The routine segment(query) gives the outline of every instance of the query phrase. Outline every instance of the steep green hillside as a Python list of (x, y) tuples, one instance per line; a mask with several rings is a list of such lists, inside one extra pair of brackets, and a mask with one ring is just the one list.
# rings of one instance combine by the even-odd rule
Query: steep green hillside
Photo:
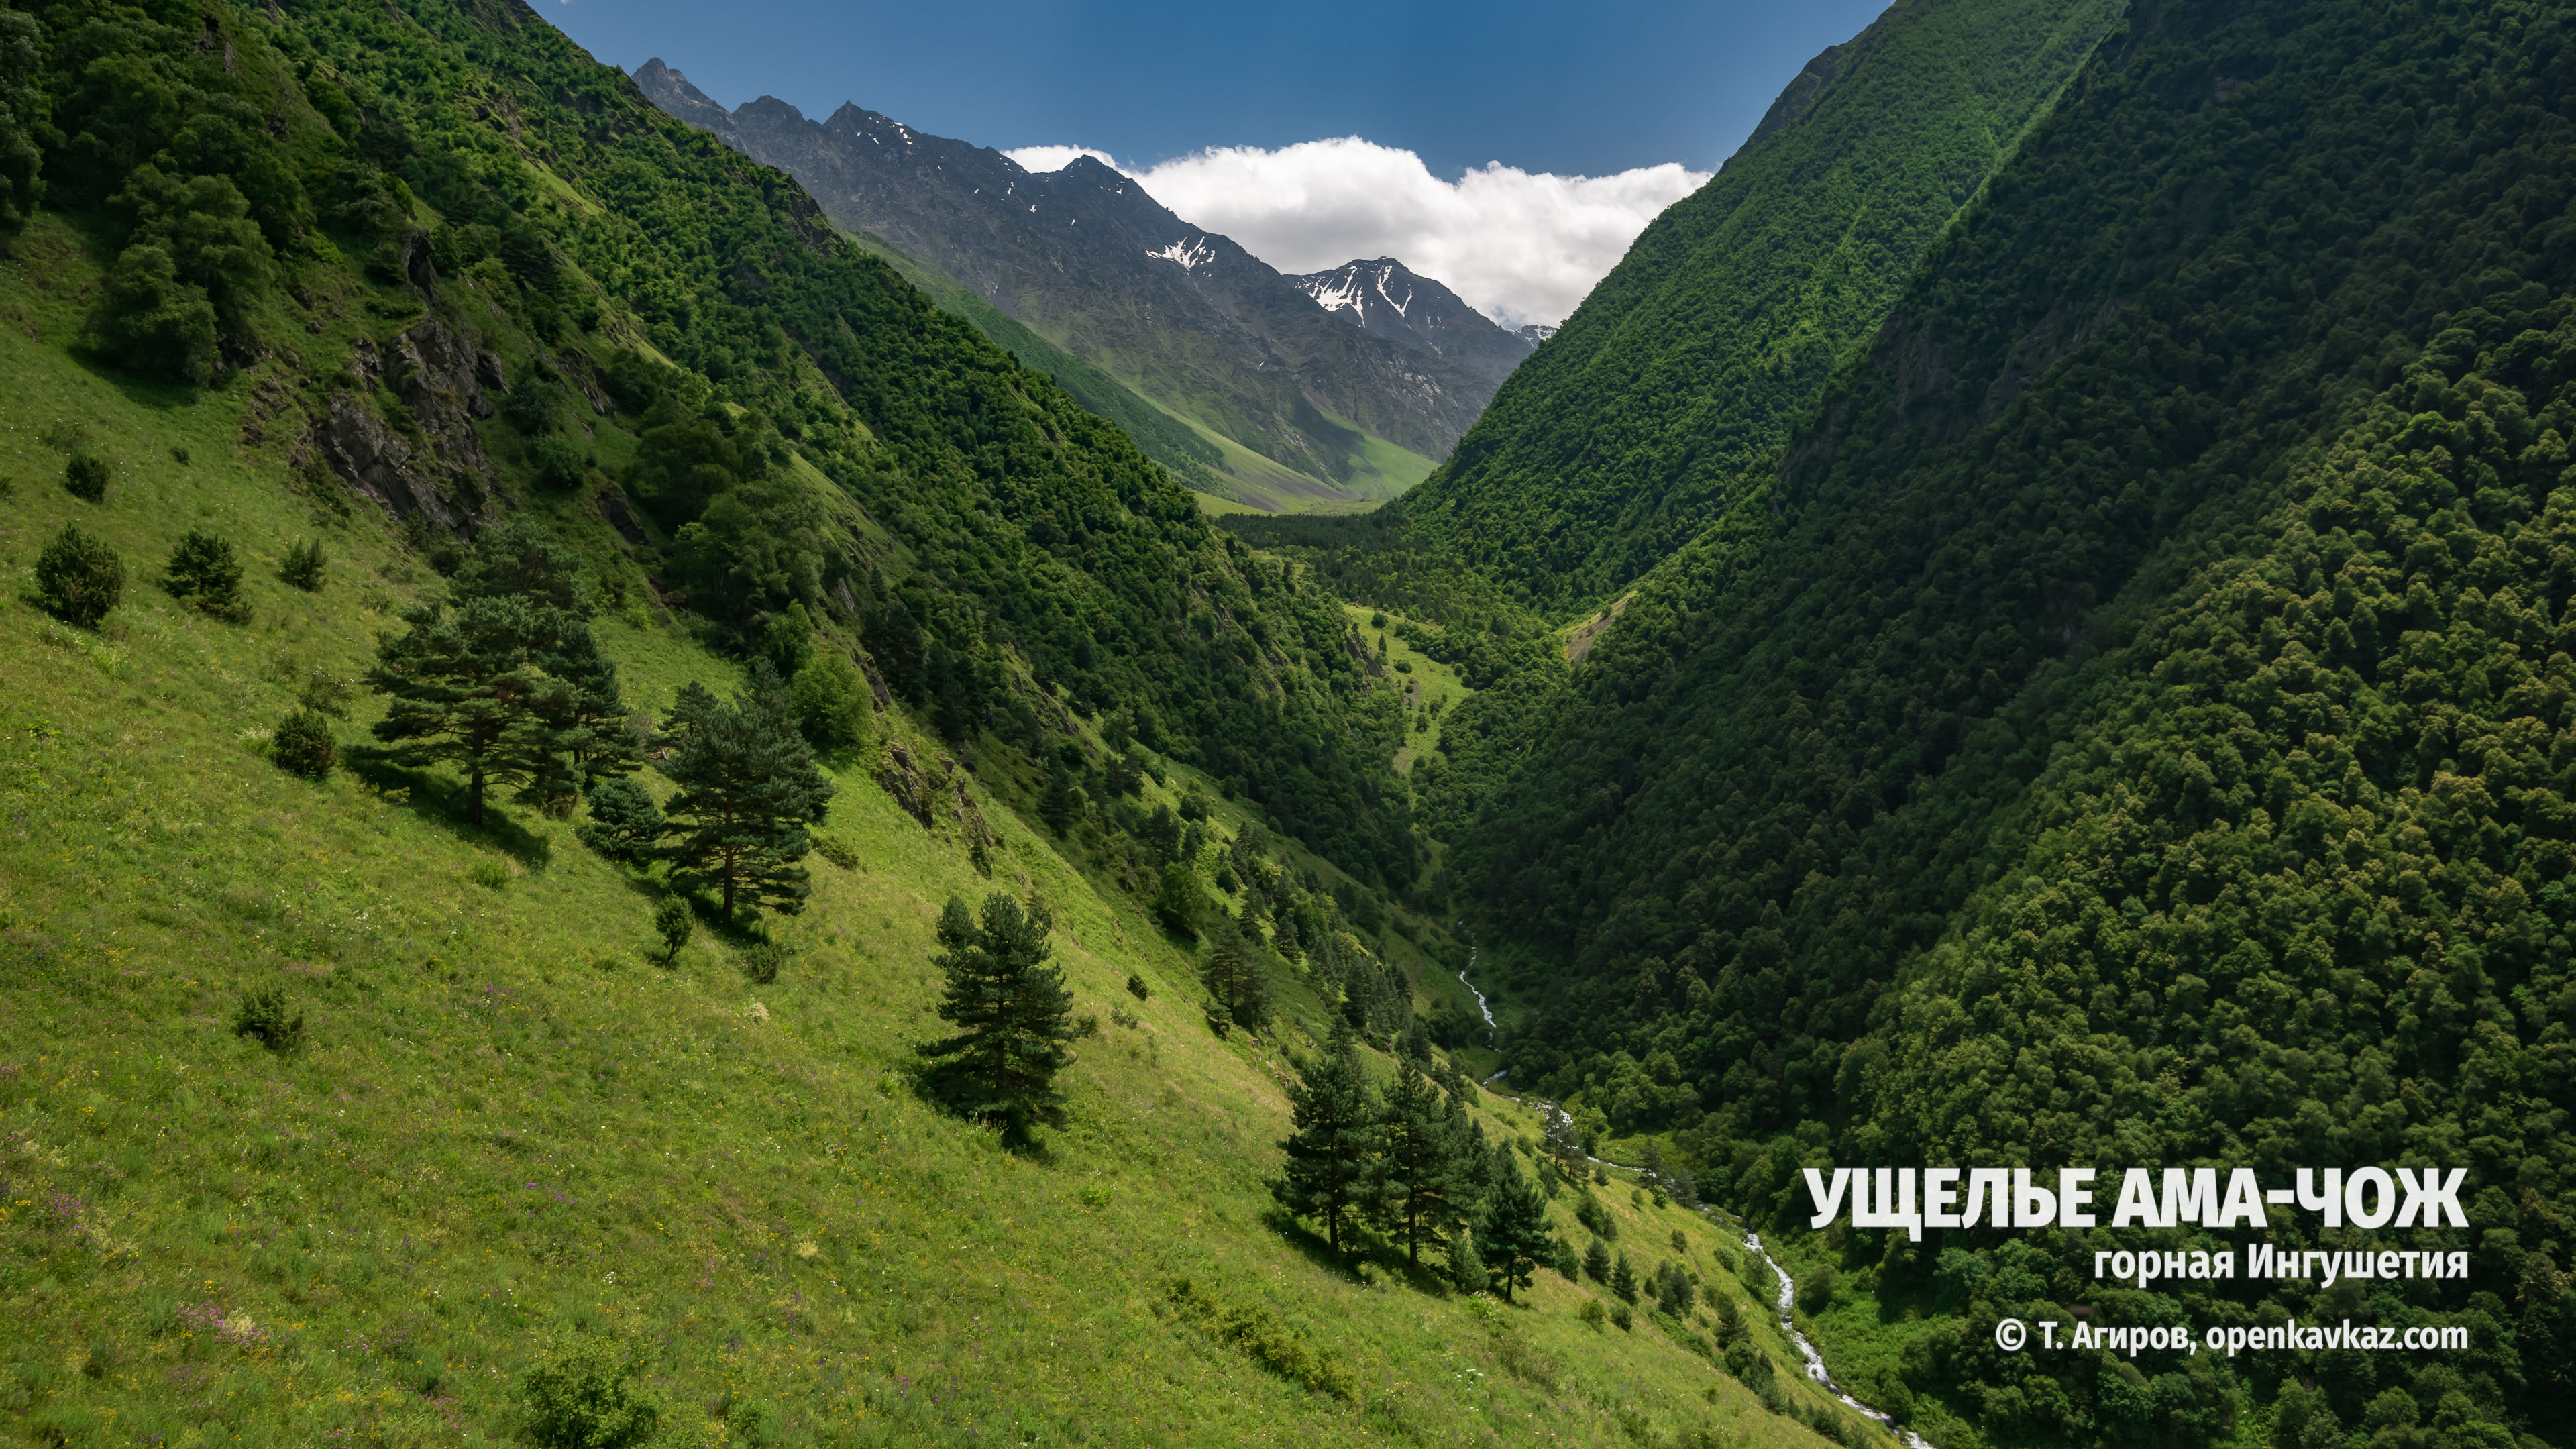
[[(1210, 762), (1348, 865), (1388, 881), (1411, 877), (1414, 847), (1327, 600), (1297, 597), (1203, 522), (1192, 499), (1116, 430), (832, 233), (794, 183), (671, 121), (523, 8), (384, 10), (324, 6), (284, 23), (255, 14), (227, 60), (194, 44), (198, 28), (119, 10), (39, 37), (51, 61), (32, 92), (60, 137), (45, 184), (119, 262), (118, 305), (89, 319), (106, 356), (186, 379), (269, 366), (259, 437), (440, 530), (468, 531), (527, 486), (595, 499), (621, 521), (653, 586), (749, 649), (794, 609), (858, 634), (894, 692), (934, 707), (949, 738), (992, 729), (1035, 750), (1058, 698), (1090, 714), (1127, 707), (1150, 745)], [(800, 501), (821, 483), (871, 520), (855, 532)], [(902, 543), (918, 568), (885, 569), (866, 527)], [(178, 274), (154, 281), (154, 255), (176, 247)], [(376, 291), (343, 295), (353, 269)]]
[[(1501, 595), (1552, 619), (1606, 599), (1679, 548), (1761, 478), (1790, 426), (1841, 357), (1875, 331), (1925, 252), (2048, 104), (2119, 12), (2112, 0), (1921, 0), (1893, 5), (1864, 33), (1818, 58), (1782, 95), (1761, 128), (1704, 189), (1660, 215), (1558, 333), (1513, 374), (1439, 474), (1400, 505), (1401, 546), (1391, 558), (1358, 537), (1334, 541), (1351, 554), (1345, 586), (1363, 597), (1438, 604), (1445, 573), (1463, 564), (1489, 579)], [(1256, 543), (1290, 542), (1289, 535), (1251, 520), (1235, 526)]]
[[(1778, 474), (1652, 577), (1556, 693), (1463, 706), (1447, 744), (1505, 787), (1431, 812), (1473, 822), (1452, 858), (1483, 893), (1488, 958), (1507, 935), (1551, 1004), (1509, 1050), (1515, 1080), (1599, 1114), (1598, 1131), (1675, 1133), (1713, 1195), (1784, 1224), (1806, 1212), (1798, 1165), (1945, 1162), (2311, 1166), (2444, 1162), (2469, 1167), (2472, 1228), (2407, 1241), (2474, 1252), (2468, 1283), (2192, 1283), (2146, 1294), (2097, 1283), (2088, 1253), (2131, 1239), (1841, 1233), (1802, 1248), (1845, 1273), (1844, 1348), (1947, 1443), (2429, 1442), (2566, 1435), (2576, 1160), (2566, 1142), (2570, 817), (2564, 751), (2571, 376), (2576, 40), (2563, 7), (2278, 3), (2141, 5), (1943, 244), (1784, 449)], [(2082, 1306), (2110, 1321), (2465, 1323), (2476, 1348), (2450, 1357), (2007, 1359), (1990, 1346), (1994, 1318)]]

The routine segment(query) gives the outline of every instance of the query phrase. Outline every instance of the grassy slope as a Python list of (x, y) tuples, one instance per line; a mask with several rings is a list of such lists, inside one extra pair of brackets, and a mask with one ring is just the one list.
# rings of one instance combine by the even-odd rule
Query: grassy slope
[[(1109, 1024), (1070, 1074), (1076, 1121), (1034, 1162), (918, 1105), (897, 1076), (934, 1022), (930, 924), (941, 899), (984, 888), (955, 842), (927, 835), (859, 774), (845, 774), (829, 828), (859, 848), (859, 871), (817, 866), (814, 908), (782, 929), (798, 956), (778, 984), (755, 990), (705, 936), (667, 970), (645, 956), (647, 897), (550, 823), (507, 809), (488, 833), (458, 824), (451, 780), (342, 774), (309, 786), (262, 760), (256, 735), (291, 705), (284, 663), (354, 670), (393, 610), (436, 584), (364, 505), (345, 515), (298, 494), (277, 446), (235, 448), (257, 372), (202, 394), (128, 384), (64, 353), (94, 268), (63, 232), (42, 229), (0, 274), (0, 364), (13, 383), (0, 407), (0, 563), (12, 581), (0, 646), (0, 1015), (16, 1027), (0, 1060), (0, 1267), (15, 1311), (0, 1330), (0, 1410), (21, 1429), (70, 1443), (495, 1442), (512, 1434), (509, 1394), (530, 1355), (598, 1334), (633, 1344), (675, 1408), (667, 1442), (1428, 1442), (1607, 1442), (1625, 1414), (1647, 1429), (1735, 1423), (1745, 1443), (1813, 1442), (1647, 1325), (1609, 1351), (1568, 1310), (1580, 1290), (1544, 1274), (1533, 1311), (1488, 1312), (1450, 1297), (1355, 1283), (1275, 1218), (1259, 1185), (1285, 1124), (1278, 1044), (1208, 1036), (1185, 961), (1125, 898), (1098, 893), (1001, 808), (1003, 879), (1044, 889), (1063, 914), (1058, 951), (1083, 1010), (1105, 1016), (1131, 970), (1156, 984), (1133, 1029)], [(1267, 1373), (1165, 1308), (1177, 1274), (1236, 1306), (1264, 1305), (1358, 1374), (1364, 1408), (1342, 1404)], [(38, 546), (67, 520), (106, 536), (128, 560), (128, 596), (102, 637), (68, 631), (15, 600)], [(148, 579), (178, 531), (211, 526), (245, 548), (256, 620), (236, 628), (181, 610)], [(735, 671), (639, 613), (600, 628), (639, 702)], [(313, 1025), (308, 1051), (275, 1057), (229, 1031), (240, 991), (285, 985)], [(44, 430), (80, 418), (119, 478), (103, 506), (70, 499)], [(300, 595), (271, 576), (287, 540), (319, 533), (335, 559), (326, 591)], [(1642, 1242), (1681, 1226), (1712, 1270), (1713, 1227), (1667, 1212), (1629, 1235)], [(564, 516), (569, 539), (607, 549), (595, 522)]]

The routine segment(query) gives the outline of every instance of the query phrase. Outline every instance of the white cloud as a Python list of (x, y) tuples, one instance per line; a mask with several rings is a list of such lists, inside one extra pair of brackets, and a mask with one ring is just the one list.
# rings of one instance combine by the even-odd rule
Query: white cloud
[(1051, 172), (1060, 170), (1079, 156), (1090, 156), (1115, 169), (1118, 165), (1107, 152), (1088, 147), (1055, 145), (1041, 145), (1013, 149), (1003, 152), (1030, 172)]
[[(1232, 238), (1284, 273), (1316, 272), (1352, 260), (1392, 255), (1423, 275), (1439, 280), (1503, 324), (1559, 323), (1620, 258), (1651, 218), (1710, 179), (1675, 162), (1599, 177), (1567, 177), (1490, 163), (1449, 182), (1436, 177), (1413, 152), (1346, 136), (1269, 150), (1250, 147), (1213, 148), (1147, 168), (1123, 167), (1176, 215)], [(1057, 170), (1079, 153), (1110, 159), (1089, 147), (1030, 147), (1008, 153), (1032, 170)]]

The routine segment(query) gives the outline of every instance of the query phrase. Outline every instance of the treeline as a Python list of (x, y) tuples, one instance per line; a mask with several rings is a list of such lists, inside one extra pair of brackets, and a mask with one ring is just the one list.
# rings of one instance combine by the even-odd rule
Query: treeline
[[(1538, 1022), (1508, 1047), (1516, 1080), (1596, 1114), (1596, 1131), (1673, 1133), (1712, 1196), (1785, 1223), (1801, 1166), (1934, 1160), (2472, 1166), (2477, 1273), (2468, 1283), (2175, 1283), (2152, 1295), (2099, 1288), (2078, 1259), (2105, 1235), (1912, 1245), (1869, 1232), (1832, 1239), (1848, 1283), (1957, 1322), (1918, 1336), (1879, 1392), (2011, 1443), (2223, 1442), (2258, 1408), (2290, 1444), (2373, 1434), (2442, 1445), (2562, 1431), (2575, 1168), (2554, 1124), (2575, 1083), (2564, 1048), (2570, 847), (2559, 620), (2576, 592), (2558, 545), (2568, 509), (2570, 223), (2576, 58), (2564, 12), (2540, 5), (2384, 10), (2289, 0), (2247, 7), (2177, 4), (2132, 19), (1934, 253), (1881, 332), (1784, 446), (1779, 476), (1660, 570), (1557, 695), (1468, 701), (1448, 725), (1458, 768), (1512, 781), (1496, 798), (1431, 804), (1433, 818), (1477, 820), (1456, 855), (1496, 927), (1567, 963)], [(2144, 1322), (2359, 1315), (2472, 1326), (2474, 1351), (2393, 1367), (2343, 1357), (2004, 1361), (1981, 1336), (1995, 1320), (2074, 1304)]]

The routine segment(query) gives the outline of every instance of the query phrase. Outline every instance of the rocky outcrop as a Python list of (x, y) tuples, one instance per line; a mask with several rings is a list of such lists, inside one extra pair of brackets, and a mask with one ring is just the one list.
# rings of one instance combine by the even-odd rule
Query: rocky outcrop
[[(500, 375), (499, 363), (451, 326), (433, 315), (382, 344), (361, 343), (353, 352), (350, 367), (366, 391), (339, 391), (330, 398), (328, 416), (316, 425), (314, 441), (323, 460), (343, 484), (373, 499), (400, 519), (420, 514), (443, 531), (470, 537), (489, 512), (497, 476), (473, 423), (494, 413), (490, 382)], [(409, 426), (397, 428), (367, 400), (377, 384), (399, 401)]]

